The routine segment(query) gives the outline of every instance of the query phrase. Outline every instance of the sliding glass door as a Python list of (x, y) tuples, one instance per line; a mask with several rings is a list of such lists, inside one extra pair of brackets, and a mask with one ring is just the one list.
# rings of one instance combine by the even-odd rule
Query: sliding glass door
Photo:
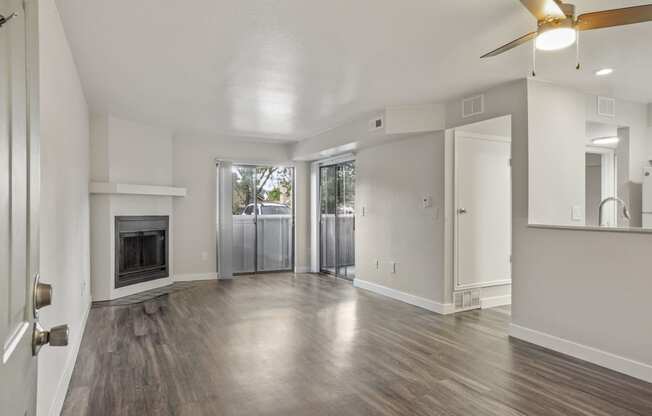
[(320, 268), (322, 272), (333, 274), (350, 280), (355, 277), (355, 191), (355, 166), (354, 161), (348, 161), (320, 167)]
[(294, 169), (290, 167), (234, 165), (232, 171), (233, 258), (234, 273), (244, 274), (249, 273), (279, 271), (292, 271), (294, 262), (294, 193)]
[(337, 257), (336, 248), (336, 216), (337, 204), (336, 200), (337, 188), (337, 165), (325, 166), (320, 168), (320, 270), (325, 273), (336, 274)]

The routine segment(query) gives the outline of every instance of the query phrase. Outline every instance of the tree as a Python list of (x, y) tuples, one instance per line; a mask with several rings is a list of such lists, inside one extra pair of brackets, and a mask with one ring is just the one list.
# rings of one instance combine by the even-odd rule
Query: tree
[(246, 207), (254, 202), (254, 195), (258, 202), (266, 201), (287, 204), (291, 203), (292, 197), (293, 169), (285, 167), (260, 167), (234, 166), (233, 171), (233, 188), (232, 215), (240, 215)]

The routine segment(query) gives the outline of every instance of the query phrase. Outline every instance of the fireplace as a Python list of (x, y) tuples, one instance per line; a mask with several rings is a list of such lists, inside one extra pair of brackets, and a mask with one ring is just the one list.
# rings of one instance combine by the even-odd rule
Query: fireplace
[(130, 285), (167, 277), (169, 276), (169, 240), (168, 236), (169, 226), (169, 216), (115, 216), (115, 289)]

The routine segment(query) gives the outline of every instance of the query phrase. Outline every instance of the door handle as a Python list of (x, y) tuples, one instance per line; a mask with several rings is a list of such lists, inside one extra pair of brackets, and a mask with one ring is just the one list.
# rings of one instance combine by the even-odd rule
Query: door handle
[(457, 211), (460, 215), (468, 213), (466, 212), (468, 211), (464, 208), (459, 208)]
[(51, 346), (67, 346), (69, 338), (69, 329), (68, 325), (61, 325), (53, 327), (48, 331), (44, 330), (38, 322), (35, 322), (33, 327), (32, 344), (32, 352), (34, 357), (39, 353), (41, 346), (48, 344)]

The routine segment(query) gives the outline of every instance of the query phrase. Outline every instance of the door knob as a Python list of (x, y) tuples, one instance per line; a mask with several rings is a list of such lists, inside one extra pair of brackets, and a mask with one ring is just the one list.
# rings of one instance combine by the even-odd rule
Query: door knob
[(36, 356), (42, 346), (48, 344), (51, 346), (67, 346), (69, 337), (69, 329), (68, 325), (61, 325), (53, 327), (48, 331), (44, 330), (38, 322), (35, 322), (33, 330), (32, 347), (33, 356)]
[(463, 208), (461, 208), (457, 210), (458, 214), (466, 214), (467, 212), (467, 210)]

